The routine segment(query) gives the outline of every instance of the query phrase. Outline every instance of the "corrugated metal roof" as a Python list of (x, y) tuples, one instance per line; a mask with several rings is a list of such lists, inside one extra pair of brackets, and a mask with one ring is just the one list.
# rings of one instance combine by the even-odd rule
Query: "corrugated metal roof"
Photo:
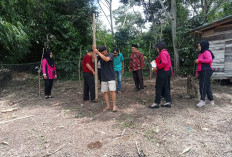
[(218, 20), (212, 22), (196, 28), (188, 32), (189, 33), (197, 33), (201, 31), (203, 31), (207, 29), (208, 29), (221, 25), (225, 23), (232, 22), (232, 15), (228, 15), (230, 16), (227, 16)]

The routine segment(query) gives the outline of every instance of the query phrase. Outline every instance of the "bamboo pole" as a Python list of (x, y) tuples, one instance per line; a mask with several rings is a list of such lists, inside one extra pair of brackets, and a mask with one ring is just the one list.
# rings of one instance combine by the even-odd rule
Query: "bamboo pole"
[[(150, 40), (149, 51), (149, 65), (151, 63), (151, 42)], [(149, 67), (150, 77), (149, 78), (151, 81), (152, 73), (152, 68), (151, 70), (150, 65)]]
[(38, 72), (39, 86), (39, 99), (41, 97), (40, 94), (40, 76), (42, 64), (42, 62), (44, 54), (44, 49), (43, 47), (43, 51), (40, 64), (40, 68), (39, 68)]
[(79, 81), (79, 85), (81, 85), (80, 79), (81, 75), (80, 77), (81, 67), (80, 69), (81, 64), (81, 60), (82, 50), (82, 46), (81, 44), (80, 49), (79, 61), (78, 65), (79, 71), (78, 69)]
[[(97, 60), (96, 53), (94, 59), (95, 57), (95, 98), (98, 99), (98, 73), (97, 64)], [(96, 45), (96, 30), (95, 19), (95, 15), (93, 12), (93, 45), (97, 46)]]

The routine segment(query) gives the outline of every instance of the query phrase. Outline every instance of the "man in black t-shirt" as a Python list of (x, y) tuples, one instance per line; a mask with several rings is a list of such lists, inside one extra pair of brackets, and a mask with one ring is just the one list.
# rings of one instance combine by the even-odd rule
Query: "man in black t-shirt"
[(106, 103), (106, 108), (102, 111), (106, 111), (110, 109), (110, 105), (108, 92), (110, 91), (112, 97), (113, 105), (113, 112), (115, 112), (117, 111), (116, 100), (116, 84), (114, 70), (113, 63), (113, 59), (114, 57), (112, 53), (108, 53), (107, 50), (108, 49), (104, 46), (100, 46), (99, 49), (100, 50), (97, 50), (95, 44), (93, 47), (93, 52), (97, 54), (99, 58), (101, 65), (101, 90), (104, 94), (104, 96)]

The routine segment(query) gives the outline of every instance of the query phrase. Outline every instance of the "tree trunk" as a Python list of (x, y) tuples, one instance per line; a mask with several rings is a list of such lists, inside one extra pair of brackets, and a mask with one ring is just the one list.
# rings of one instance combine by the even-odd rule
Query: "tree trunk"
[(179, 69), (179, 55), (177, 47), (176, 29), (176, 17), (177, 11), (176, 0), (171, 0), (171, 7), (172, 23), (172, 38), (173, 42), (174, 56), (174, 72), (177, 73), (178, 73)]
[(113, 24), (113, 20), (112, 7), (112, 0), (110, 0), (110, 18), (111, 26), (111, 30), (113, 38), (114, 43), (115, 43), (114, 36), (114, 31)]
[[(95, 98), (98, 99), (98, 71), (97, 64), (97, 60), (96, 53), (94, 58), (95, 60)], [(96, 30), (95, 19), (95, 15), (93, 12), (93, 45), (97, 46), (96, 45)]]

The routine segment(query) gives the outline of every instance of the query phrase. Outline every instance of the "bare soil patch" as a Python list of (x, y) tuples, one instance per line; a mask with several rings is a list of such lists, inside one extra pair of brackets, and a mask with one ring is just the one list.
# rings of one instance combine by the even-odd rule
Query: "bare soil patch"
[[(191, 99), (185, 96), (186, 90), (186, 78), (177, 77), (172, 79), (171, 86), (171, 92), (173, 101), (173, 105), (171, 109), (163, 108), (152, 110), (146, 107), (152, 103), (155, 95), (155, 79), (149, 80), (145, 78), (145, 90), (138, 92), (133, 92), (134, 84), (132, 79), (125, 80), (122, 84), (122, 94), (117, 95), (117, 103), (119, 111), (115, 113), (111, 111), (101, 112), (105, 106), (102, 92), (99, 96), (99, 102), (96, 104), (82, 101), (82, 87), (77, 81), (56, 81), (53, 90), (53, 96), (56, 98), (46, 101), (38, 97), (38, 84), (36, 79), (22, 79), (18, 78), (13, 80), (4, 87), (0, 87), (0, 111), (14, 108), (18, 108), (10, 112), (0, 113), (0, 156), (5, 157), (40, 157), (44, 156), (65, 157), (138, 157), (136, 145), (149, 157), (179, 157), (183, 156), (196, 157), (232, 157), (232, 85), (224, 86), (213, 84), (213, 91), (216, 105), (212, 106), (207, 105), (200, 109), (196, 107), (198, 99)], [(43, 93), (43, 87), (40, 92)]]

